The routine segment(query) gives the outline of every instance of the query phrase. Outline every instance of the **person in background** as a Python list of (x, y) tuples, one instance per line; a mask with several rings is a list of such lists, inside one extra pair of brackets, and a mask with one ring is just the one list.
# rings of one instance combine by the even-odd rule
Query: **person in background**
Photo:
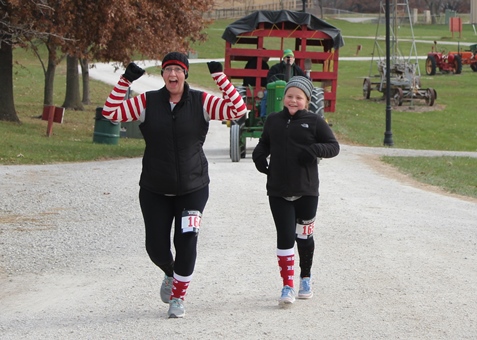
[[(252, 57), (252, 58), (248, 60), (244, 68), (247, 69), (251, 69), (255, 70), (259, 67), (257, 67), (258, 63), (258, 57)], [(251, 86), (255, 87), (256, 82), (256, 78), (254, 77), (244, 77), (242, 86)], [(262, 57), (261, 69), (264, 70), (269, 70), (269, 66), (268, 64), (269, 58), (267, 57)], [(266, 87), (267, 82), (267, 78), (262, 78), (261, 81), (261, 87)]]
[[(267, 75), (267, 83), (273, 82), (279, 80), (288, 81), (291, 77), (296, 76), (306, 76), (305, 72), (295, 63), (295, 59), (293, 51), (290, 49), (285, 49), (283, 53), (283, 57), (281, 61), (271, 67)], [(265, 118), (266, 114), (267, 92), (268, 91), (264, 91), (264, 97), (262, 98), (261, 105), (260, 116)]]
[[(164, 272), (165, 276), (160, 289), (160, 295), (163, 302), (169, 304), (168, 318), (182, 318), (185, 314), (184, 299), (193, 275), (197, 254), (197, 245), (202, 215), (209, 196), (209, 185), (208, 164), (203, 148), (209, 126), (209, 120), (231, 120), (238, 119), (246, 113), (246, 107), (241, 97), (222, 71), (222, 65), (214, 61), (207, 63), (211, 76), (223, 95), (217, 96), (205, 92), (192, 89), (186, 81), (189, 70), (189, 62), (186, 55), (178, 52), (170, 52), (163, 58), (161, 72), (165, 85), (160, 89), (146, 92), (127, 100), (123, 100), (132, 83), (146, 72), (134, 63), (130, 63), (107, 99), (102, 112), (105, 117), (116, 122), (142, 121), (139, 126), (145, 141), (145, 149), (142, 161), (142, 170), (139, 183), (139, 199), (145, 225), (145, 244), (147, 252), (152, 262)], [(175, 259), (171, 250), (171, 229), (174, 225), (173, 240), (175, 251)]]
[(305, 72), (295, 63), (295, 59), (293, 51), (290, 49), (285, 49), (282, 60), (278, 63), (272, 66), (269, 71), (267, 77), (267, 83), (269, 83), (278, 80), (284, 80), (288, 82), (291, 77), (296, 76), (306, 76)]
[(296, 241), (300, 261), (300, 285), (297, 298), (308, 299), (313, 296), (311, 277), (311, 271), (315, 246), (313, 238), (319, 193), (318, 158), (332, 158), (339, 154), (339, 144), (327, 122), (319, 116), (307, 110), (313, 89), (313, 84), (308, 78), (301, 76), (293, 76), (287, 84), (284, 93), (284, 107), (282, 111), (270, 114), (266, 119), (261, 137), (252, 155), (257, 170), (267, 175), (267, 193), (277, 235), (277, 257), (283, 286), (279, 300), (279, 306), (291, 305), (295, 300), (294, 277), (295, 254), (294, 247)]

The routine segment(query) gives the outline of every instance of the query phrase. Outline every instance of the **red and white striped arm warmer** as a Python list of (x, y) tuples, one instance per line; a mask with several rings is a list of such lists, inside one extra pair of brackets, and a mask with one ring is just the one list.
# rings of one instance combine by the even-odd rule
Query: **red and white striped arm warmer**
[(108, 97), (102, 111), (103, 116), (113, 121), (120, 122), (128, 122), (138, 120), (141, 112), (144, 110), (146, 103), (146, 97), (145, 93), (129, 99), (125, 101), (124, 98), (131, 83), (122, 76)]
[(212, 120), (234, 120), (239, 118), (244, 115), (247, 111), (246, 105), (239, 94), (223, 72), (218, 72), (211, 75), (223, 94), (223, 98), (218, 97), (205, 92), (202, 99), (203, 103), (203, 108)]

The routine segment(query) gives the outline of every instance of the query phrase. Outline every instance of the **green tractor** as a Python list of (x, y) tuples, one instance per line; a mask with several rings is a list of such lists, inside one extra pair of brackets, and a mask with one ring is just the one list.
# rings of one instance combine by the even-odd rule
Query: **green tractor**
[[(280, 10), (282, 11), (258, 11), (242, 18), (227, 26), (222, 36), (226, 42), (224, 72), (233, 83), (235, 79), (254, 78), (256, 86), (249, 86), (235, 85), (247, 106), (249, 113), (240, 119), (226, 122), (230, 129), (230, 157), (233, 162), (237, 162), (246, 157), (246, 144), (247, 138), (260, 138), (265, 120), (268, 114), (282, 110), (283, 104), (284, 89), (289, 78), (286, 74), (276, 76), (280, 79), (261, 87), (263, 77), (267, 78), (268, 69), (262, 68), (262, 60), (279, 60), (283, 55), (283, 50), (289, 48), (294, 51), (295, 62), (315, 84), (320, 83), (314, 89), (310, 103), (309, 110), (324, 118), (326, 112), (335, 112), (338, 66), (339, 48), (344, 45), (340, 30), (308, 13)], [(256, 69), (246, 69), (243, 64), (252, 58), (257, 58)], [(261, 102), (267, 90), (266, 115), (260, 115)]]

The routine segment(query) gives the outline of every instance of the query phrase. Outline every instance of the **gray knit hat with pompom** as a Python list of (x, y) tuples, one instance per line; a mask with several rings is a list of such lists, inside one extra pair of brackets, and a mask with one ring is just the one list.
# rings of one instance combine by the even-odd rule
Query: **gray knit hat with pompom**
[(305, 93), (306, 97), (310, 100), (314, 87), (313, 83), (307, 78), (303, 76), (293, 76), (286, 85), (284, 93), (286, 94), (287, 90), (292, 87), (296, 87), (300, 89)]

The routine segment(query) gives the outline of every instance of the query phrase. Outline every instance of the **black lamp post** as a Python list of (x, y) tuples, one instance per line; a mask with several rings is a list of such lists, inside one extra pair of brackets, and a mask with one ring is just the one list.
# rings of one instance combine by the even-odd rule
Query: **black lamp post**
[(393, 143), (391, 127), (391, 99), (390, 101), (391, 93), (390, 66), (390, 8), (389, 1), (391, 0), (386, 0), (385, 9), (386, 13), (385, 17), (386, 25), (386, 94), (386, 130), (384, 134), (384, 146), (393, 146)]

